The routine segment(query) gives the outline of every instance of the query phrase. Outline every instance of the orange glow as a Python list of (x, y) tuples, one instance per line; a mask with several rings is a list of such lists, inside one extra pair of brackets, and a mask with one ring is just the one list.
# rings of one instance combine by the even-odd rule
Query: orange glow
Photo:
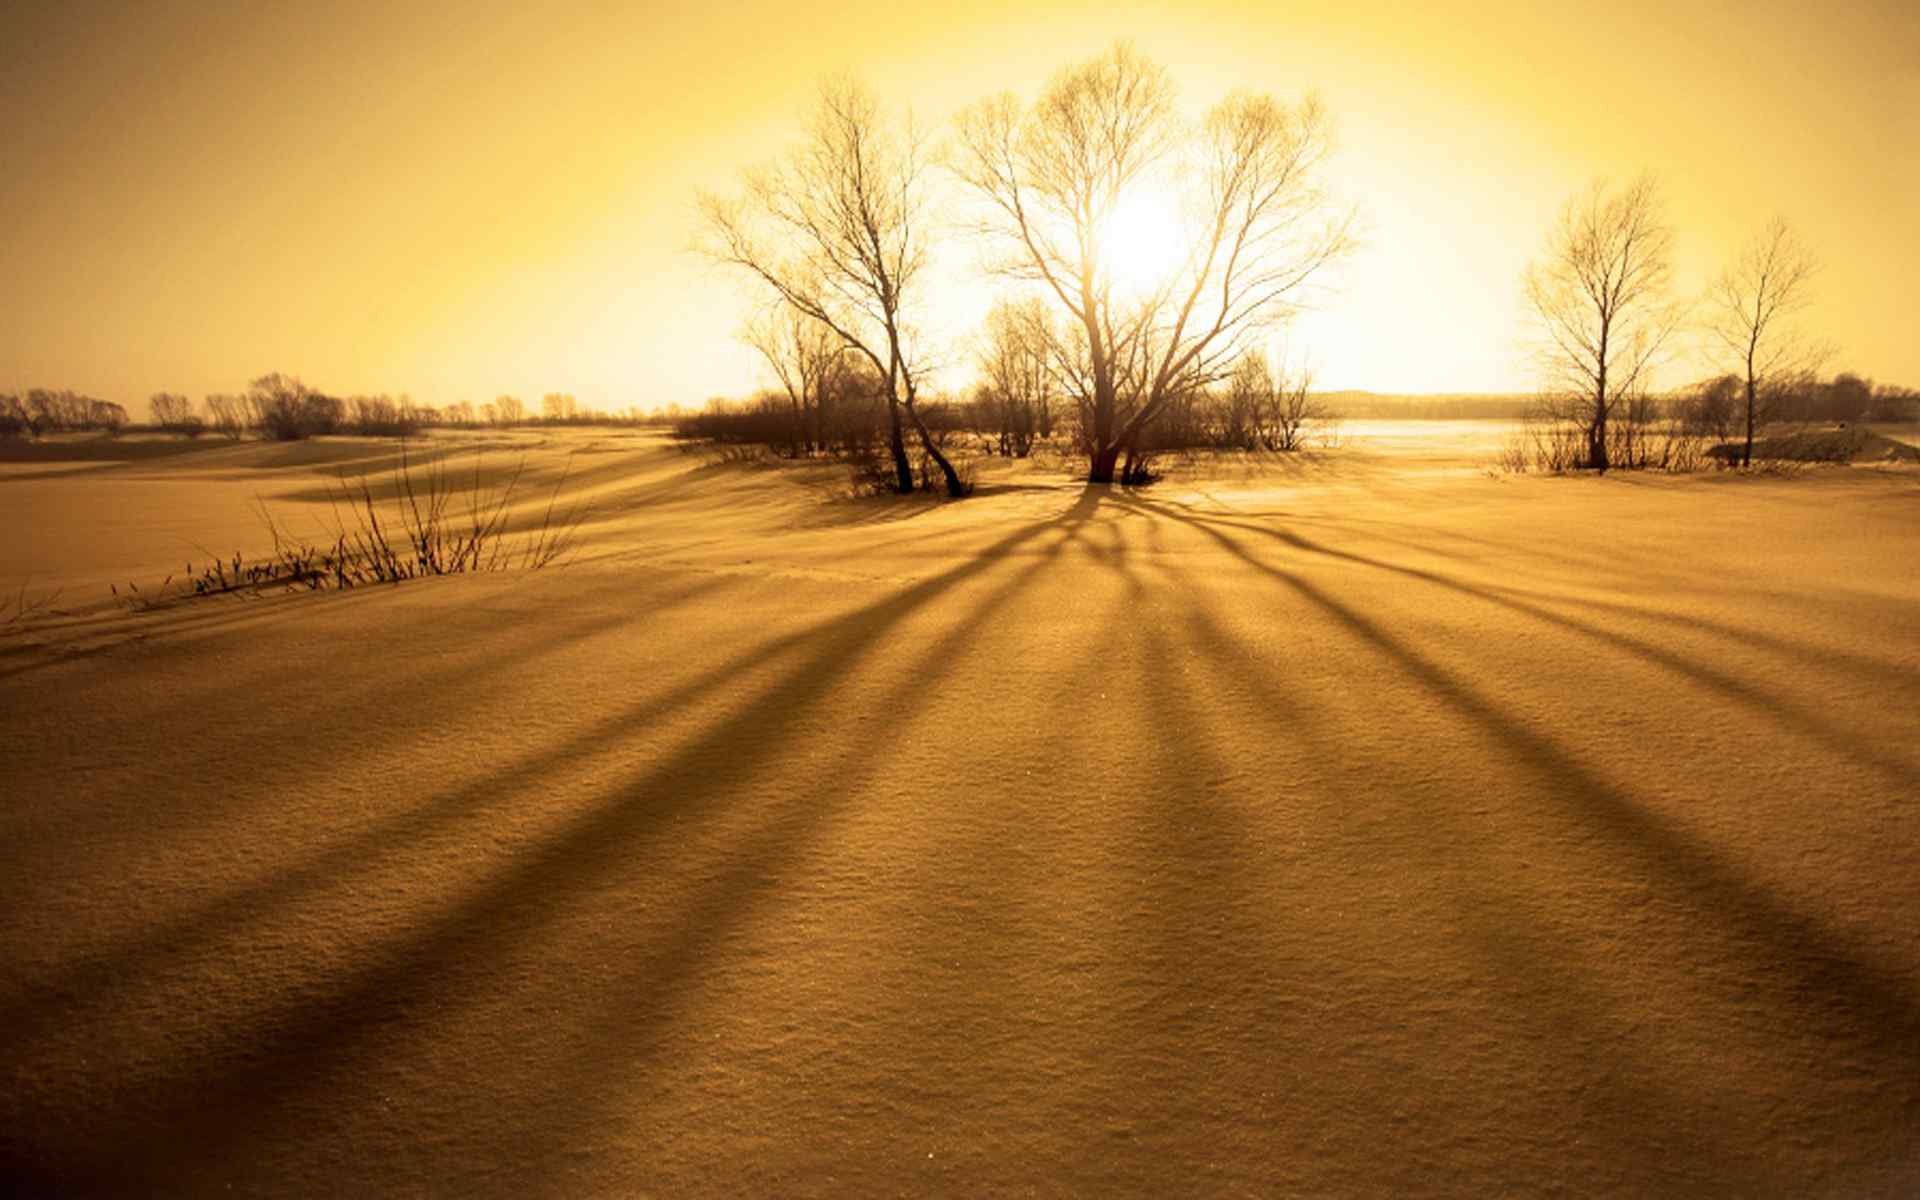
[[(1839, 346), (1835, 366), (1920, 384), (1909, 292), (1920, 257), (1920, 155), (1920, 23), (1909, 0), (1802, 5), (1494, 3), (1445, 7), (1353, 0), (1269, 4), (853, 5), (467, 5), (455, 21), (433, 6), (156, 3), (132, 6), (12, 5), (0, 20), (0, 85), (10, 117), (0, 129), (0, 234), (10, 316), (0, 327), (0, 387), (72, 386), (143, 410), (150, 391), (232, 391), (266, 370), (292, 371), (331, 391), (407, 391), (430, 403), (565, 390), (603, 408), (690, 402), (759, 385), (753, 357), (732, 338), (746, 303), (738, 284), (688, 253), (698, 188), (732, 189), (741, 168), (773, 157), (794, 134), (821, 75), (847, 69), (937, 134), (961, 106), (1005, 88), (1030, 98), (1054, 70), (1126, 37), (1168, 69), (1194, 113), (1236, 88), (1323, 96), (1339, 135), (1329, 181), (1361, 210), (1365, 244), (1287, 340), (1319, 362), (1321, 386), (1399, 391), (1527, 390), (1518, 279), (1564, 199), (1594, 177), (1654, 169), (1666, 182), (1683, 286), (1701, 290), (1726, 258), (1774, 213), (1787, 217), (1825, 264), (1809, 325)], [(943, 344), (960, 345), (993, 298), (966, 237), (943, 244), (923, 324)], [(1170, 253), (1153, 216), (1126, 215), (1117, 272), (1137, 286)]]

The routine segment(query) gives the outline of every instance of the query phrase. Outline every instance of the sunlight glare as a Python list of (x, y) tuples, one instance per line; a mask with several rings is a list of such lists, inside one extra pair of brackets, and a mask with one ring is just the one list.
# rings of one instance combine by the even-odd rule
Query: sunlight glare
[(1172, 193), (1158, 188), (1138, 188), (1122, 198), (1102, 224), (1103, 259), (1116, 288), (1123, 294), (1144, 295), (1163, 285), (1184, 263), (1188, 248), (1179, 205)]

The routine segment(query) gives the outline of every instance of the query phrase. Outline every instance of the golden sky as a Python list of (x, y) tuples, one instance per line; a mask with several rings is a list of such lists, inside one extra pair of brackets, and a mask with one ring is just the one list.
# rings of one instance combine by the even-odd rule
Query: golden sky
[[(253, 374), (288, 370), (332, 392), (405, 391), (431, 403), (566, 390), (604, 409), (682, 402), (752, 389), (761, 379), (733, 336), (743, 312), (740, 287), (689, 252), (698, 188), (725, 188), (792, 138), (822, 76), (847, 70), (939, 130), (963, 104), (1006, 88), (1031, 97), (1052, 71), (1125, 37), (1165, 67), (1196, 112), (1235, 87), (1324, 97), (1340, 139), (1329, 182), (1362, 211), (1366, 245), (1342, 268), (1339, 291), (1293, 333), (1323, 387), (1432, 392), (1528, 390), (1518, 278), (1564, 200), (1592, 177), (1654, 169), (1666, 183), (1684, 287), (1698, 291), (1741, 240), (1779, 212), (1824, 260), (1812, 325), (1840, 349), (1833, 365), (1920, 386), (1920, 2), (1400, 4), (1358, 0), (1238, 4), (782, 3), (405, 5), (152, 0), (148, 3), (9, 5), (0, 17), (0, 258), (8, 300), (0, 334), (0, 389), (65, 385), (127, 403), (139, 415), (149, 392), (239, 390)], [(946, 254), (926, 322), (955, 348), (988, 302), (969, 249)], [(1707, 373), (1703, 361), (1682, 359), (1670, 381)]]

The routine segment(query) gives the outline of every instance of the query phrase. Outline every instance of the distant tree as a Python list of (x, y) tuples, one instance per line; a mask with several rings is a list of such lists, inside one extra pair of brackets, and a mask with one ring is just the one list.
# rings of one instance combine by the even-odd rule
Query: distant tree
[(0, 436), (15, 436), (28, 429), (27, 410), (18, 396), (14, 394), (0, 394)]
[(1617, 193), (1598, 180), (1583, 195), (1569, 201), (1550, 235), (1545, 257), (1530, 264), (1525, 275), (1525, 291), (1542, 334), (1540, 355), (1551, 413), (1576, 425), (1584, 444), (1584, 466), (1604, 472), (1610, 465), (1610, 421), (1627, 416), (1635, 400), (1648, 392), (1653, 372), (1684, 313), (1670, 298), (1673, 233), (1664, 220), (1658, 187), (1651, 176), (1643, 175)]
[(353, 396), (346, 400), (347, 419), (354, 432), (363, 435), (405, 437), (411, 435), (419, 424), (417, 415), (404, 397), (397, 399), (387, 393), (373, 396)]
[(1811, 300), (1811, 284), (1818, 270), (1816, 261), (1783, 219), (1775, 219), (1741, 251), (1715, 282), (1709, 296), (1712, 312), (1708, 328), (1719, 350), (1743, 381), (1745, 412), (1745, 438), (1741, 465), (1750, 465), (1756, 424), (1763, 414), (1763, 399), (1810, 375), (1829, 352), (1792, 324), (1794, 318)]
[[(1223, 376), (1254, 338), (1292, 312), (1310, 281), (1350, 247), (1350, 217), (1330, 211), (1318, 180), (1331, 144), (1326, 114), (1314, 97), (1290, 108), (1267, 95), (1236, 93), (1212, 108), (1196, 131), (1185, 130), (1175, 112), (1173, 88), (1163, 69), (1123, 45), (1059, 73), (1034, 105), (1024, 108), (1009, 94), (977, 104), (960, 117), (959, 173), (992, 213), (983, 226), (1009, 251), (1001, 269), (1044, 290), (1068, 317), (1057, 352), (1061, 378), (1079, 381), (1090, 482), (1112, 482), (1120, 455), (1136, 443), (1141, 430), (1175, 400)], [(1112, 221), (1130, 199), (1157, 188), (1179, 193), (1193, 222), (1179, 231), (1185, 258), (1162, 278), (1132, 292), (1115, 282), (1120, 260)]]
[(1869, 417), (1874, 420), (1886, 422), (1903, 422), (1920, 421), (1920, 391), (1896, 385), (1883, 384), (1873, 388), (1870, 402)]
[(1270, 451), (1292, 452), (1300, 449), (1309, 429), (1326, 416), (1310, 392), (1312, 376), (1308, 371), (1276, 372), (1263, 354), (1248, 353), (1237, 363), (1226, 384), (1234, 412), (1245, 412), (1248, 443)]
[(25, 422), (30, 434), (37, 438), (42, 434), (62, 427), (62, 405), (58, 394), (48, 389), (36, 388), (28, 390), (24, 400)]
[(276, 440), (297, 440), (316, 435), (335, 432), (345, 420), (346, 406), (342, 400), (322, 394), (304, 384), (299, 378), (275, 372), (252, 380), (245, 398), (255, 425)]
[(909, 318), (927, 260), (926, 146), (910, 124), (896, 133), (882, 119), (877, 101), (857, 84), (826, 85), (803, 144), (786, 163), (747, 175), (744, 198), (700, 197), (707, 235), (703, 248), (713, 259), (748, 273), (788, 307), (832, 331), (850, 352), (864, 358), (883, 382), (895, 488), (912, 492), (916, 480), (905, 447), (904, 424), (912, 424), (925, 456), (939, 467), (948, 495), (959, 497), (969, 490), (933, 438), (917, 407), (925, 368)]
[(1806, 398), (1806, 417), (1834, 421), (1855, 421), (1864, 419), (1875, 409), (1873, 385), (1871, 381), (1853, 372), (1842, 371), (1826, 383), (1808, 382), (1800, 388)]
[(524, 418), (525, 412), (523, 403), (516, 396), (501, 394), (494, 402), (496, 417), (500, 424), (508, 426), (518, 425)]
[(253, 379), (246, 397), (252, 416), (252, 423), (277, 440), (295, 440), (306, 435), (301, 421), (303, 403), (309, 391), (297, 378), (272, 373)]
[(1743, 381), (1734, 374), (1721, 374), (1695, 384), (1679, 396), (1676, 403), (1678, 417), (1690, 432), (1723, 441), (1730, 437), (1738, 421)]
[(192, 402), (185, 395), (163, 392), (152, 394), (149, 401), (154, 423), (161, 428), (176, 431), (185, 431), (190, 424), (198, 431), (199, 422), (194, 413)]
[(1055, 388), (1052, 359), (1055, 338), (1052, 315), (1044, 299), (1036, 296), (1021, 300), (1001, 299), (987, 314), (979, 366), (983, 382), (981, 394), (1000, 455), (1027, 458), (1036, 438), (1050, 434), (1052, 401)]
[(125, 407), (116, 402), (90, 398), (87, 402), (87, 413), (86, 424), (88, 428), (117, 431), (129, 423), (130, 417)]
[(578, 410), (576, 398), (570, 393), (549, 393), (542, 397), (542, 418), (548, 422), (572, 422), (577, 418)]
[(742, 339), (760, 354), (780, 384), (791, 411), (789, 442), (793, 453), (798, 454), (803, 446), (808, 455), (821, 445), (821, 403), (831, 392), (834, 375), (843, 368), (847, 347), (832, 329), (784, 302), (750, 320), (742, 331)]

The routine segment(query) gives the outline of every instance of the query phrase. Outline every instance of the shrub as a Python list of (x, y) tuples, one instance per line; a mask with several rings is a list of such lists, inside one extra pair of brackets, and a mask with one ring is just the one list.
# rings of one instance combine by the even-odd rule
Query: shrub
[(209, 595), (269, 588), (344, 589), (370, 583), (394, 583), (426, 576), (543, 568), (561, 559), (575, 544), (588, 510), (580, 504), (559, 512), (557, 501), (571, 471), (563, 470), (546, 502), (539, 524), (517, 537), (509, 530), (508, 515), (519, 488), (525, 460), (496, 489), (481, 485), (481, 452), (476, 449), (472, 479), (455, 475), (444, 457), (417, 469), (408, 459), (403, 442), (400, 457), (390, 476), (392, 498), (382, 502), (366, 474), (351, 484), (343, 478), (332, 493), (334, 518), (329, 538), (318, 543), (289, 534), (263, 506), (260, 514), (274, 542), (270, 556), (249, 561), (240, 553), (186, 570), (193, 595)]

